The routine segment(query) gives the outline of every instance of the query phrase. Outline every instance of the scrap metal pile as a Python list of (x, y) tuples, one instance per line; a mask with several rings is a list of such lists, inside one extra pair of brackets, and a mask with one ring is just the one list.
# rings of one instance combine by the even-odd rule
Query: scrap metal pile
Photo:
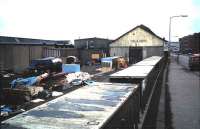
[(8, 116), (17, 110), (21, 110), (20, 106), (25, 104), (28, 103), (37, 103), (42, 102), (61, 95), (71, 88), (84, 85), (84, 81), (89, 80), (90, 80), (91, 76), (91, 75), (85, 72), (81, 72), (80, 69), (80, 64), (63, 64), (61, 59), (59, 58), (49, 57), (47, 58), (32, 60), (32, 61), (26, 72), (27, 73), (22, 75), (24, 76), (17, 77), (11, 81), (9, 83), (10, 87), (4, 88), (3, 89), (3, 102), (1, 102), (1, 116)]

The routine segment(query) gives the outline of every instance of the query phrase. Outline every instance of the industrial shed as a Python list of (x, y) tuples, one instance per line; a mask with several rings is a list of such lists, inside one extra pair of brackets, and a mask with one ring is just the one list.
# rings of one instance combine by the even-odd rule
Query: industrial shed
[(132, 64), (142, 60), (143, 59), (152, 56), (162, 56), (163, 54), (163, 46), (166, 41), (158, 36), (147, 27), (143, 25), (139, 25), (119, 37), (110, 44), (110, 56), (122, 56), (126, 58), (129, 62), (129, 64)]
[(109, 56), (109, 44), (113, 41), (109, 39), (107, 39), (94, 37), (94, 38), (75, 39), (74, 42), (75, 48), (81, 53), (79, 59), (80, 59), (82, 64), (88, 64), (90, 62), (97, 63), (101, 60), (99, 59), (103, 57)]
[(60, 58), (74, 55), (75, 57), (77, 52), (69, 43), (69, 40), (48, 40), (36, 39), (26, 38), (14, 37), (0, 36), (0, 71), (6, 70), (18, 72), (28, 67), (32, 59), (37, 59), (47, 57), (60, 57)]

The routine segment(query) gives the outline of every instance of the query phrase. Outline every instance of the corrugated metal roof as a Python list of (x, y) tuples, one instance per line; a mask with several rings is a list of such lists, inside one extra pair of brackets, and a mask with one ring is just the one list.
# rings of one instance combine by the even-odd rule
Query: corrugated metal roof
[(76, 39), (73, 41), (86, 40), (94, 40), (96, 39), (101, 40), (105, 40), (112, 41), (114, 40), (103, 38), (94, 37), (92, 38), (86, 38)]
[(14, 37), (0, 36), (0, 44), (37, 44), (35, 45), (39, 44), (37, 45), (45, 44), (49, 45), (60, 44), (69, 44), (70, 40), (57, 40), (59, 41), (55, 40), (48, 40), (38, 39), (26, 38)]

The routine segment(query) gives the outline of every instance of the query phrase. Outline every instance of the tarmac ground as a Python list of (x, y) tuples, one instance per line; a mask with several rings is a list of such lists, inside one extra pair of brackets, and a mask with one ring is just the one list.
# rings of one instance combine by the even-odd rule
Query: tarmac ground
[(191, 71), (178, 64), (177, 62), (172, 59), (171, 58), (171, 62), (169, 66), (168, 77), (166, 84), (168, 86), (168, 90), (167, 91), (169, 95), (167, 96), (168, 98), (169, 107), (171, 107), (171, 113), (170, 112), (167, 114), (171, 114), (171, 125), (170, 126), (166, 125), (166, 127), (169, 127), (173, 129), (200, 129), (200, 78), (199, 74), (195, 74), (198, 72), (196, 71)]
[(200, 76), (199, 71), (193, 71), (189, 70), (176, 62), (172, 57), (169, 64), (167, 68), (165, 80), (165, 82), (163, 86), (162, 84), (159, 106), (158, 105), (156, 128), (159, 129), (200, 129)]

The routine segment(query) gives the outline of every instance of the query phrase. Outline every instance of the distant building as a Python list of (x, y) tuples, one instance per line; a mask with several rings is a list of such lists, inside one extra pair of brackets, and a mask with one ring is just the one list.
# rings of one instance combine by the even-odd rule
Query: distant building
[(147, 27), (143, 25), (139, 25), (119, 37), (110, 44), (110, 55), (113, 56), (122, 56), (126, 58), (129, 62), (129, 64), (135, 63), (145, 58), (152, 56), (162, 56), (163, 54), (163, 46), (166, 41), (162, 38), (158, 36)]
[(189, 35), (181, 38), (179, 39), (180, 45), (180, 52), (184, 54), (193, 53), (200, 53), (200, 32), (198, 33), (194, 33), (193, 35)]
[[(70, 41), (68, 40), (58, 40), (60, 41), (52, 40), (46, 40), (36, 39), (24, 38), (14, 37), (0, 36), (0, 70), (8, 70), (19, 71), (27, 67), (30, 63), (32, 59), (36, 59), (40, 58), (53, 56), (56, 57), (63, 57), (69, 55), (75, 55), (74, 52), (75, 54), (74, 46), (70, 44)], [(70, 54), (67, 53), (71, 52), (70, 53)], [(66, 50), (67, 48), (67, 52)]]
[(112, 40), (102, 38), (98, 38), (94, 37), (95, 38), (90, 38), (78, 39), (74, 40), (74, 42), (75, 48), (82, 49), (107, 49), (109, 48), (109, 44)]
[(169, 47), (170, 51), (175, 52), (179, 52), (180, 50), (180, 43), (178, 42), (170, 42)]
[(92, 38), (78, 39), (74, 40), (74, 42), (75, 48), (78, 49), (79, 53), (81, 53), (79, 57), (81, 61), (81, 63), (85, 64), (92, 63), (96, 63), (100, 61), (100, 58), (104, 57), (109, 56), (109, 45), (112, 40), (101, 38), (97, 38), (96, 37)]
[(70, 40), (50, 40), (36, 39), (28, 38), (12, 37), (4, 36), (0, 36), (0, 44), (14, 44), (18, 45), (16, 44), (23, 45), (68, 45), (70, 44)]

